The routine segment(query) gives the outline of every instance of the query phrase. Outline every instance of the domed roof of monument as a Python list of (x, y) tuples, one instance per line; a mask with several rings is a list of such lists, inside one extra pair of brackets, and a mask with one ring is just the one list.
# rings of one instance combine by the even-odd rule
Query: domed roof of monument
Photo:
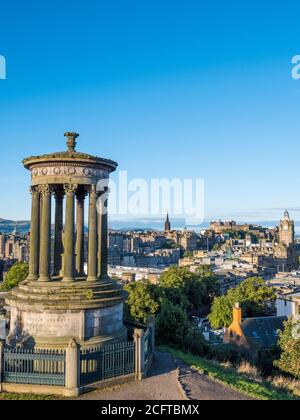
[(112, 172), (116, 170), (118, 164), (112, 160), (80, 152), (76, 150), (77, 141), (76, 140), (79, 136), (79, 134), (74, 132), (67, 132), (64, 134), (67, 139), (66, 143), (67, 145), (67, 150), (60, 152), (56, 152), (42, 155), (38, 156), (33, 156), (26, 158), (22, 161), (26, 169), (30, 169), (31, 165), (49, 162), (76, 162), (93, 164), (105, 166), (109, 170)]

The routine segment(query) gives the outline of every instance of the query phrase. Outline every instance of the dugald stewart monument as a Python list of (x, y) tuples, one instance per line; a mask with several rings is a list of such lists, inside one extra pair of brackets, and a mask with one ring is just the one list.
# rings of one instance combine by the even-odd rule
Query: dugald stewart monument
[[(26, 158), (23, 162), (24, 166), (31, 174), (32, 213), (31, 218), (29, 277), (9, 294), (6, 300), (11, 309), (10, 332), (8, 340), (12, 345), (21, 344), (30, 347), (50, 349), (65, 349), (72, 339), (82, 347), (102, 346), (127, 340), (127, 330), (123, 324), (123, 305), (126, 295), (120, 286), (107, 275), (107, 244), (108, 226), (107, 203), (108, 187), (98, 189), (97, 185), (103, 185), (111, 172), (115, 171), (118, 165), (113, 161), (78, 152), (76, 146), (77, 133), (69, 132), (65, 134), (67, 141), (67, 151)], [(88, 229), (88, 265), (87, 276), (84, 269), (85, 243), (85, 200), (89, 200)], [(53, 199), (55, 204), (54, 227), (54, 239), (52, 233), (52, 215)]]

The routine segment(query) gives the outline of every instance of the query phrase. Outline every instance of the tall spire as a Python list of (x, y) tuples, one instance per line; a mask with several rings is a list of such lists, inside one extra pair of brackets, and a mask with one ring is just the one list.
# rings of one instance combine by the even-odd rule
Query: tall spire
[(169, 217), (169, 213), (167, 213), (167, 215), (165, 225), (165, 232), (171, 231), (171, 225)]

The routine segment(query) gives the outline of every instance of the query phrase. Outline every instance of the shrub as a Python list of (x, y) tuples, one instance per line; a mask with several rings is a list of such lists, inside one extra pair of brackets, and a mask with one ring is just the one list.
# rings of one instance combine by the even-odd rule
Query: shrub
[(284, 330), (279, 333), (279, 340), (278, 344), (282, 352), (280, 356), (280, 359), (274, 362), (274, 365), (282, 371), (293, 376), (297, 379), (300, 379), (300, 365), (299, 361), (300, 357), (300, 340), (299, 336), (300, 326), (300, 321), (293, 321), (293, 319), (289, 319), (284, 325)]
[(196, 355), (208, 357), (210, 353), (210, 349), (209, 345), (205, 341), (201, 332), (198, 328), (191, 327), (189, 330), (188, 334), (186, 336), (185, 341), (183, 346), (184, 350)]
[(29, 265), (26, 263), (15, 263), (11, 268), (7, 274), (4, 282), (0, 287), (0, 291), (9, 291), (17, 286), (28, 277), (29, 271)]
[(240, 364), (237, 368), (237, 372), (245, 375), (251, 379), (258, 380), (256, 379), (261, 379), (261, 373), (258, 368), (249, 362), (245, 360), (240, 363)]
[(187, 337), (189, 333), (190, 326), (186, 312), (179, 306), (173, 304), (169, 301), (164, 301), (161, 306), (161, 310), (157, 318), (156, 326), (157, 336), (158, 341), (163, 344), (171, 344), (177, 346), (183, 347)]
[(281, 388), (281, 389), (293, 392), (295, 396), (300, 396), (300, 381), (280, 375), (276, 376), (271, 379), (271, 382), (274, 387)]
[(221, 345), (215, 346), (211, 348), (211, 358), (223, 363), (225, 362), (229, 362), (233, 364), (238, 364), (243, 359), (241, 358), (245, 358), (245, 354), (241, 352), (241, 349), (236, 346), (232, 345), (225, 345)]

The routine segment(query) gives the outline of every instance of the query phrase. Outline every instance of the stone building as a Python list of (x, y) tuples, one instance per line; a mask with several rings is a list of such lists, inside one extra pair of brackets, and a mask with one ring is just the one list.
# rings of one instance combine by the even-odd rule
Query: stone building
[(283, 331), (283, 326), (287, 318), (283, 316), (281, 317), (274, 316), (242, 319), (242, 310), (239, 304), (236, 304), (233, 310), (233, 321), (229, 328), (227, 328), (224, 337), (224, 344), (230, 344), (235, 345), (247, 351), (253, 360), (257, 359), (262, 353), (270, 349), (276, 345), (278, 338), (279, 331)]
[(20, 235), (15, 232), (11, 234), (0, 234), (0, 257), (6, 260), (11, 259), (20, 262), (27, 262), (29, 254), (29, 243), (27, 237), (24, 235)]
[(284, 218), (280, 221), (278, 239), (279, 243), (274, 241), (274, 257), (276, 260), (276, 264), (278, 268), (278, 271), (289, 271), (298, 270), (299, 266), (300, 248), (299, 244), (295, 243), (295, 229), (294, 222), (295, 221), (291, 220), (288, 210), (284, 214)]
[(196, 251), (198, 248), (198, 242), (199, 238), (197, 234), (196, 233), (191, 231), (185, 230), (180, 236), (180, 244), (183, 249), (188, 252)]
[(219, 220), (221, 221), (215, 221), (210, 223), (210, 230), (214, 232), (216, 235), (220, 235), (227, 231), (240, 231), (249, 232), (253, 227), (252, 225), (246, 224), (242, 224), (240, 225), (236, 222), (232, 220), (230, 221), (223, 221)]
[(289, 211), (285, 211), (284, 216), (284, 218), (280, 221), (279, 230), (279, 242), (287, 246), (288, 247), (294, 244), (295, 242), (295, 230), (294, 221), (290, 219)]

